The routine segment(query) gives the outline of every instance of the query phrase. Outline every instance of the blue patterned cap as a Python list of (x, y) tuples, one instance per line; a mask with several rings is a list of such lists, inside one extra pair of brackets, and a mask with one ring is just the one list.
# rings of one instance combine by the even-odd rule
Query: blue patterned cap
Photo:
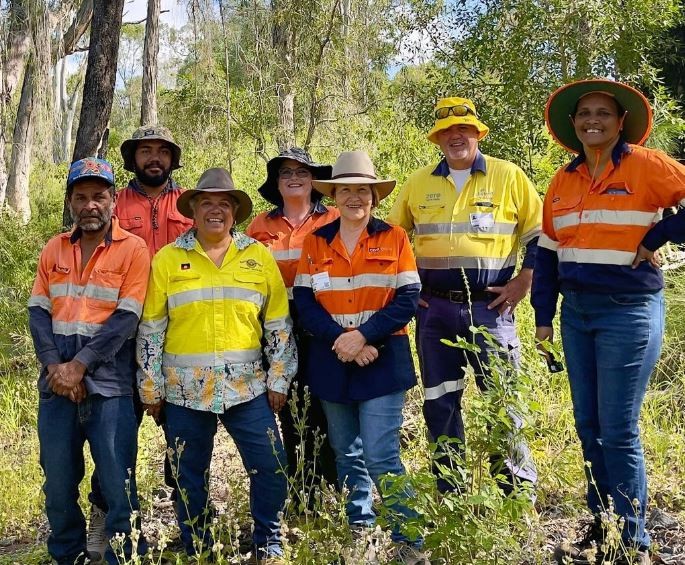
[(98, 178), (104, 180), (111, 186), (115, 186), (115, 180), (113, 170), (111, 164), (105, 160), (93, 157), (88, 157), (74, 162), (70, 167), (67, 180), (67, 189), (70, 189), (76, 182), (90, 178)]

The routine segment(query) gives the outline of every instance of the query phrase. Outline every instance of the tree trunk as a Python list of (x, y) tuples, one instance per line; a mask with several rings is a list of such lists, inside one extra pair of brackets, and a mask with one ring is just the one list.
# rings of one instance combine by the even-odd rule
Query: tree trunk
[(280, 152), (295, 145), (294, 94), (290, 77), (290, 72), (294, 61), (288, 27), (282, 20), (277, 1), (273, 1), (272, 8), (274, 17), (273, 44), (277, 57), (276, 67), (275, 86), (278, 104), (278, 126), (276, 134), (276, 141)]
[(7, 186), (7, 202), (9, 207), (14, 210), (23, 224), (28, 224), (31, 214), (29, 196), (29, 185), (30, 157), (33, 138), (33, 122), (35, 75), (35, 65), (32, 58), (26, 66), (21, 96), (14, 129), (13, 144), (9, 176)]
[(118, 50), (124, 0), (93, 0), (93, 15), (90, 38), (91, 38), (81, 111), (74, 152), (72, 156), (73, 161), (96, 154), (110, 116), (116, 76)]
[(26, 0), (13, 0), (9, 5), (9, 28), (5, 43), (6, 47), (2, 51), (0, 62), (0, 210), (5, 202), (7, 190), (8, 174), (6, 167), (6, 158), (7, 142), (5, 136), (5, 132), (12, 119), (8, 112), (13, 94), (24, 69), (30, 46), (30, 32), (28, 24), (28, 14), (26, 8)]
[(140, 125), (151, 124), (156, 124), (158, 120), (157, 111), (157, 62), (159, 47), (159, 20), (161, 0), (148, 0), (143, 59), (142, 93)]
[[(86, 157), (95, 155), (99, 148), (110, 117), (116, 77), (119, 42), (123, 11), (124, 0), (93, 0), (93, 14), (90, 37), (91, 37), (79, 123), (74, 151), (72, 155), (72, 162)], [(67, 204), (66, 198), (63, 213), (63, 227), (68, 228), (72, 223)]]

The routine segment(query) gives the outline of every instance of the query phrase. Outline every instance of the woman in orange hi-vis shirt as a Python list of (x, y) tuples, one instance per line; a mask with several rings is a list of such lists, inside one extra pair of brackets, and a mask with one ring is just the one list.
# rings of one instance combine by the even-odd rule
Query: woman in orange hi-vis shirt
[[(246, 233), (268, 247), (277, 264), (288, 293), (293, 329), (300, 357), (306, 357), (310, 338), (301, 328), (292, 297), (292, 291), (304, 239), (310, 233), (336, 219), (339, 215), (337, 209), (325, 206), (322, 202), (322, 194), (313, 189), (312, 183), (314, 179), (326, 180), (331, 176), (331, 166), (315, 163), (308, 152), (295, 146), (282, 152), (267, 163), (267, 178), (258, 191), (263, 198), (276, 207), (271, 210), (257, 215), (247, 228)], [(313, 509), (315, 501), (314, 490), (319, 487), (322, 477), (332, 486), (337, 483), (334, 453), (326, 436), (327, 423), (319, 400), (311, 394), (307, 400), (305, 389), (308, 383), (303, 372), (299, 369), (289, 389), (289, 401), (296, 395), (296, 414), (291, 408), (290, 402), (279, 414), (284, 446), (288, 461), (288, 472), (294, 492), (292, 497), (301, 512), (306, 508)], [(316, 438), (316, 429), (321, 433), (322, 438)], [(301, 434), (303, 422), (306, 427)]]
[[(375, 521), (372, 505), (371, 479), (380, 488), (380, 478), (389, 473), (400, 475), (405, 472), (400, 457), (400, 431), (405, 394), (416, 382), (406, 326), (417, 309), (420, 286), (414, 255), (405, 231), (372, 217), (371, 210), (395, 187), (395, 180), (377, 180), (373, 165), (366, 152), (342, 152), (334, 166), (331, 181), (313, 181), (315, 189), (333, 198), (340, 212), (340, 219), (317, 230), (305, 239), (294, 288), (294, 297), (302, 326), (314, 336), (307, 357), (301, 360), (313, 393), (320, 398), (327, 418), (329, 439), (335, 453), (339, 480), (348, 490), (347, 511), (349, 524), (357, 529), (372, 526)], [(399, 520), (392, 524), (398, 562), (429, 563), (421, 552), (422, 539), (409, 539), (401, 533)], [(385, 503), (405, 521), (417, 516), (400, 496)]]
[[(544, 200), (542, 233), (539, 239), (532, 290), (532, 303), (536, 312), (536, 336), (541, 342), (553, 338), (552, 322), (556, 312), (559, 293), (562, 297), (560, 322), (576, 427), (588, 473), (587, 505), (596, 518), (584, 538), (575, 544), (563, 543), (555, 550), (558, 562), (595, 562), (594, 553), (602, 546), (605, 536), (600, 514), (611, 506), (623, 522), (621, 550), (617, 563), (649, 564), (650, 537), (646, 530), (647, 482), (638, 422), (642, 402), (661, 347), (664, 319), (663, 278), (654, 252), (668, 241), (682, 242), (685, 237), (685, 216), (682, 212), (662, 220), (660, 209), (685, 203), (685, 168), (663, 153), (642, 147), (651, 130), (652, 113), (648, 100), (634, 88), (608, 79), (580, 81), (562, 86), (550, 96), (546, 111), (547, 126), (558, 143), (578, 156), (556, 172)], [(614, 560), (608, 553), (603, 559)]]

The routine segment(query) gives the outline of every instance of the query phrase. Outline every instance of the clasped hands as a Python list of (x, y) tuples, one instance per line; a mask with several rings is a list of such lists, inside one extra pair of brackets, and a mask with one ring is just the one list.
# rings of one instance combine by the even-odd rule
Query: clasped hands
[(87, 391), (83, 380), (86, 370), (86, 366), (78, 360), (73, 360), (65, 363), (51, 364), (46, 367), (47, 371), (47, 384), (54, 393), (59, 395), (68, 397), (72, 402), (78, 403), (85, 399), (87, 395)]
[(379, 354), (378, 349), (372, 345), (367, 344), (364, 335), (358, 330), (354, 330), (342, 334), (336, 339), (331, 349), (335, 352), (339, 360), (343, 362), (355, 362), (361, 367), (367, 366), (378, 358)]

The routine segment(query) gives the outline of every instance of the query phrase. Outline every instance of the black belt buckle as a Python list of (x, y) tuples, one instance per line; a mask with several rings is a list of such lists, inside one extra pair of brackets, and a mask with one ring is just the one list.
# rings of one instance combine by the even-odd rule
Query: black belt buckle
[(468, 294), (466, 291), (454, 290), (448, 290), (448, 298), (450, 302), (457, 303), (464, 303), (468, 301)]

